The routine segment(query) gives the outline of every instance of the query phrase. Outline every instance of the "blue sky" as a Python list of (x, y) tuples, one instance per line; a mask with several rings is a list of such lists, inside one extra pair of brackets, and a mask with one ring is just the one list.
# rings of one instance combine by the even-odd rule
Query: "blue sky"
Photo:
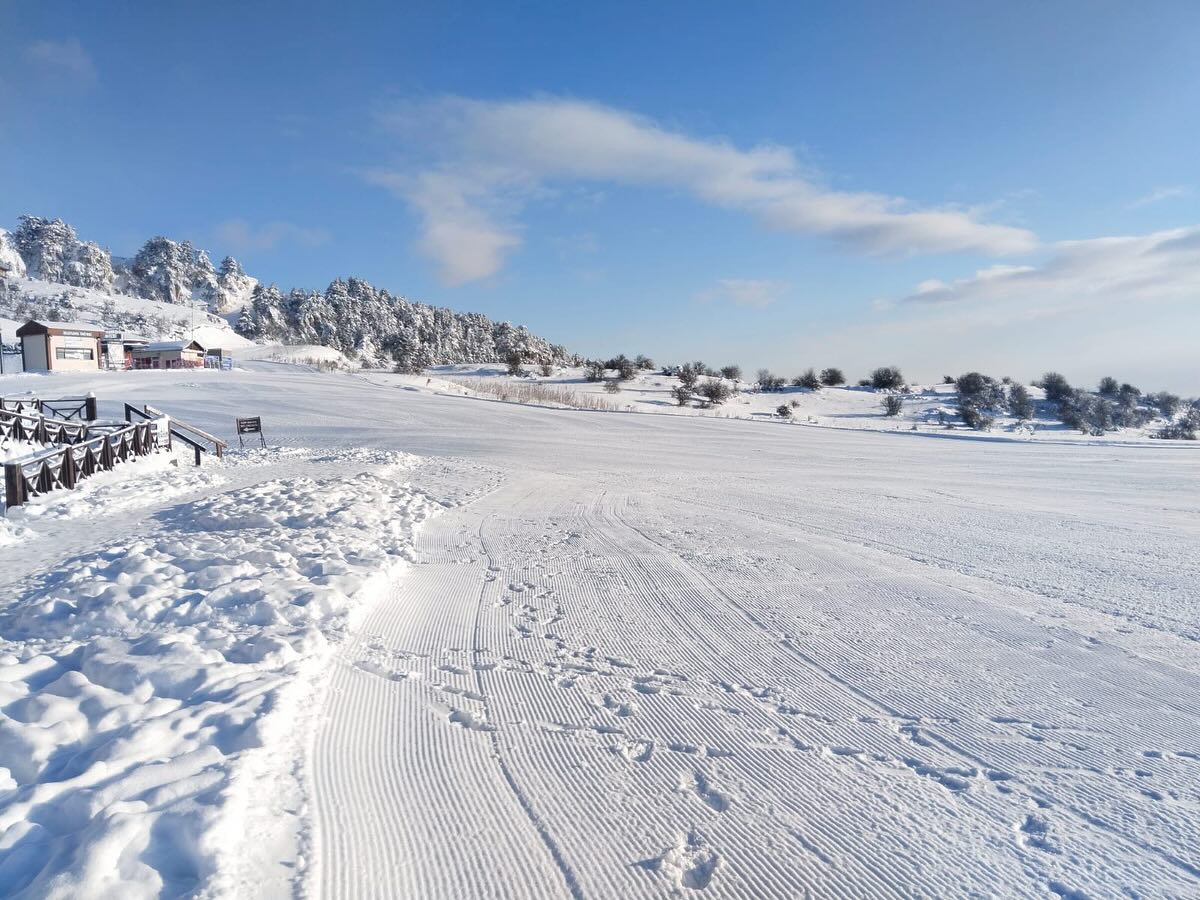
[(117, 254), (130, 254), (152, 233), (190, 239), (216, 257), (232, 252), (251, 273), (284, 286), (323, 287), (333, 276), (354, 274), (413, 298), (517, 321), (585, 353), (646, 352), (666, 361), (693, 357), (785, 371), (839, 364), (854, 373), (893, 362), (920, 379), (971, 368), (1028, 378), (1054, 367), (1083, 383), (1110, 372), (1154, 388), (1200, 391), (1196, 346), (1200, 325), (1200, 4), (1087, 2), (454, 4), (26, 2), (0, 0), (0, 224), (11, 227), (23, 212), (62, 217)]

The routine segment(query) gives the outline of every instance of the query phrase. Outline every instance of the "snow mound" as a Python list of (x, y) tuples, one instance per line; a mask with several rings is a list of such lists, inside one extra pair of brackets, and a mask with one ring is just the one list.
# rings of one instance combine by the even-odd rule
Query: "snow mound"
[(6, 893), (67, 897), (141, 897), (182, 895), (205, 883), (219, 895), (230, 891), (228, 868), (250, 808), (244, 794), (292, 777), (279, 745), (300, 739), (302, 710), (338, 637), (392, 572), (411, 558), (415, 530), (438, 506), (403, 482), (402, 473), (416, 458), (392, 453), (386, 466), (350, 478), (277, 480), (161, 513), (151, 535), (78, 556), (17, 587), (0, 605), (0, 875)]

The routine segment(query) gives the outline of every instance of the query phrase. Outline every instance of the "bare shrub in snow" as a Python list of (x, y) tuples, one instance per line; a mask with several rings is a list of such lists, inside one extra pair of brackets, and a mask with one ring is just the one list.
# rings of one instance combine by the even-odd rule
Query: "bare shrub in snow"
[(974, 430), (983, 431), (990, 429), (994, 422), (994, 418), (983, 411), (978, 407), (965, 398), (960, 398), (958, 411), (965, 425)]
[(542, 363), (539, 368), (540, 374), (544, 377), (551, 377), (554, 373), (554, 368), (552, 364), (548, 363)]
[(774, 375), (769, 369), (758, 369), (756, 381), (761, 391), (766, 392), (780, 392), (786, 385), (786, 381), (783, 377)]
[(814, 369), (810, 368), (793, 380), (793, 385), (810, 390), (820, 390), (822, 385), (821, 381)]
[(620, 379), (609, 379), (604, 382), (604, 388), (607, 393), (612, 394), (616, 394), (621, 392)]
[(877, 389), (894, 390), (904, 387), (904, 378), (900, 370), (896, 367), (887, 366), (875, 369), (870, 375), (870, 386)]
[(1145, 395), (1145, 400), (1151, 405), (1157, 408), (1164, 417), (1170, 419), (1176, 415), (1180, 408), (1182, 400), (1178, 396), (1164, 391)]
[(834, 367), (822, 369), (820, 378), (823, 385), (832, 387), (844, 384), (846, 380), (844, 374), (841, 369)]
[(693, 397), (693, 390), (687, 386), (682, 384), (672, 389), (671, 393), (677, 405), (681, 407), (688, 406)]
[(619, 380), (624, 381), (632, 380), (637, 374), (638, 367), (633, 360), (631, 360), (622, 353), (616, 357), (607, 361), (605, 367), (616, 371)]
[(782, 404), (776, 408), (775, 413), (777, 417), (788, 419), (792, 417), (792, 408), (787, 404)]
[(1128, 383), (1122, 383), (1119, 388), (1117, 398), (1119, 404), (1123, 407), (1132, 408), (1136, 406), (1141, 396), (1141, 391), (1134, 386)]
[(1034, 415), (1034, 406), (1027, 389), (1023, 384), (1013, 383), (1009, 386), (1007, 402), (1009, 412), (1020, 421), (1026, 421), (1032, 419)]
[(902, 409), (903, 401), (901, 396), (893, 394), (889, 394), (884, 397), (881, 403), (885, 416), (891, 417), (898, 416)]
[(1099, 381), (1098, 388), (1098, 393), (1105, 397), (1112, 399), (1118, 396), (1120, 388), (1119, 384), (1115, 378), (1106, 376)]
[(584, 373), (585, 379), (589, 382), (599, 382), (605, 379), (606, 368), (603, 362), (596, 360), (589, 360), (585, 366)]
[(1059, 402), (1070, 397), (1074, 391), (1066, 378), (1057, 372), (1046, 372), (1042, 379), (1034, 384), (1044, 390), (1046, 399), (1053, 402)]
[(724, 381), (715, 378), (707, 380), (698, 386), (698, 392), (710, 405), (720, 405), (726, 401), (731, 397), (733, 392)]
[(733, 381), (740, 380), (742, 376), (742, 370), (740, 366), (736, 365), (728, 365), (721, 368), (720, 373), (722, 377)]
[(638, 354), (634, 361), (637, 368), (643, 370), (653, 370), (656, 366), (653, 359), (643, 354)]
[(689, 390), (689, 393), (694, 391), (697, 384), (700, 373), (690, 362), (682, 366), (679, 371), (678, 376), (681, 385)]
[(494, 398), (504, 402), (553, 405), (592, 410), (613, 411), (619, 409), (606, 399), (593, 394), (579, 393), (566, 386), (524, 381), (518, 382), (484, 378), (466, 379), (450, 378), (449, 380), (474, 393)]

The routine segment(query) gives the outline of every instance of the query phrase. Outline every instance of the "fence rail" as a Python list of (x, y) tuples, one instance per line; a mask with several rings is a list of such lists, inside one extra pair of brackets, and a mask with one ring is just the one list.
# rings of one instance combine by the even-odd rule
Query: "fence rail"
[(22, 441), (64, 445), (79, 443), (87, 437), (90, 423), (68, 421), (4, 409), (0, 409), (0, 438)]
[(73, 488), (81, 481), (99, 472), (112, 470), (118, 464), (136, 457), (148, 455), (158, 449), (158, 438), (153, 421), (141, 421), (113, 431), (88, 437), (79, 442), (47, 450), (4, 464), (5, 495), (7, 508), (20, 507), (30, 499), (56, 490)]
[(86, 397), (51, 399), (27, 398), (0, 398), (0, 411), (27, 413), (31, 410), (42, 415), (51, 416), (61, 420), (90, 421), (97, 419), (97, 399), (93, 394)]

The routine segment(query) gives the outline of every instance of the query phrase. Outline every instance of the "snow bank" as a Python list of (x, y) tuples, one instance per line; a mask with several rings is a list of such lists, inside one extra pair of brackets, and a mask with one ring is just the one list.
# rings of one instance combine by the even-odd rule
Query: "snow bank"
[[(387, 465), (351, 478), (275, 480), (159, 514), (152, 536), (106, 546), (68, 561), (17, 589), (19, 595), (0, 606), (0, 882), (4, 892), (56, 897), (144, 897), (183, 894), (202, 886), (228, 894), (232, 855), (241, 850), (247, 790), (261, 791), (289, 765), (280, 745), (296, 738), (302, 708), (340, 634), (389, 573), (411, 557), (415, 529), (437, 506), (405, 484), (400, 474), (416, 458), (389, 453)], [(253, 770), (253, 785), (237, 774)]]

